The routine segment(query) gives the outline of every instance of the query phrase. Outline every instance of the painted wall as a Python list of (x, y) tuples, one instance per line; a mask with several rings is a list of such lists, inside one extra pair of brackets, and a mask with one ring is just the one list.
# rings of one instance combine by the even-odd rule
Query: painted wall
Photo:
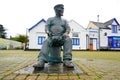
[[(78, 40), (77, 43), (78, 44), (72, 45), (73, 49), (78, 50), (82, 49), (83, 51), (83, 49), (86, 50), (87, 46), (86, 42), (87, 42), (86, 38), (86, 34), (88, 34), (88, 31), (86, 30), (80, 25), (73, 20), (72, 20), (68, 22), (71, 28), (71, 31), (69, 35), (71, 39), (72, 38), (73, 41), (73, 37), (74, 38)], [(42, 45), (38, 45), (38, 37), (41, 36), (45, 36), (47, 39), (47, 36), (45, 32), (45, 22), (42, 22), (36, 26), (29, 31), (29, 49), (41, 49)], [(74, 35), (72, 34), (76, 33), (79, 35), (76, 37), (72, 36)]]
[[(73, 49), (76, 50), (86, 50), (87, 48), (87, 39), (86, 35), (88, 35), (88, 31), (84, 28), (82, 28), (84, 27), (78, 24), (78, 23), (73, 20), (72, 20), (68, 22), (70, 23), (69, 24), (71, 28), (71, 30), (70, 37), (73, 38), (79, 38), (79, 42), (80, 40), (79, 45), (73, 45)], [(78, 37), (73, 36), (74, 33), (78, 33)]]
[(99, 31), (96, 29), (89, 29), (89, 45), (88, 43), (89, 47), (90, 50), (95, 50), (99, 49)]
[(41, 49), (41, 46), (43, 45), (38, 45), (38, 38), (39, 36), (43, 36), (47, 37), (46, 33), (45, 32), (45, 22), (41, 22), (41, 23), (29, 31), (29, 49)]
[[(112, 30), (107, 29), (109, 30), (106, 29), (102, 29), (100, 32), (100, 46), (104, 48), (104, 47), (108, 47), (108, 36), (120, 36), (120, 31), (119, 29), (117, 33), (112, 33)], [(107, 33), (106, 37), (105, 34), (105, 33)], [(110, 25), (109, 27), (111, 27)]]

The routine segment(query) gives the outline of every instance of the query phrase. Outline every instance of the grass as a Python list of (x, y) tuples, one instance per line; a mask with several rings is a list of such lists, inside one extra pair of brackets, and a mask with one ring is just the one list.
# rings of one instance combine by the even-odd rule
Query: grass
[(73, 57), (78, 58), (89, 58), (102, 59), (115, 60), (116, 60), (120, 61), (120, 51), (73, 51)]
[(2, 65), (9, 64), (13, 64), (17, 65), (15, 64), (19, 65), (19, 64), (28, 60), (30, 60), (34, 58), (36, 61), (37, 59), (38, 52), (36, 51), (30, 51), (16, 50), (0, 50), (0, 67)]
[[(112, 60), (116, 60), (120, 61), (120, 51), (72, 51), (73, 57), (74, 58), (85, 58), (100, 59), (105, 59)], [(7, 57), (12, 57), (14, 53), (14, 56), (16, 56), (16, 58), (20, 58), (20, 56), (24, 56), (28, 58), (30, 58), (30, 56), (36, 56), (36, 59), (38, 54), (39, 54), (39, 51), (30, 51), (16, 50), (0, 50), (0, 58), (6, 57), (9, 56)]]

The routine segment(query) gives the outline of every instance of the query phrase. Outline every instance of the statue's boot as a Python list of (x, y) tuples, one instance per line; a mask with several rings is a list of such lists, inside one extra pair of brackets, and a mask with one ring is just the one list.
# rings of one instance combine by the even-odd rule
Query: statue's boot
[(74, 66), (72, 62), (70, 61), (64, 61), (63, 64), (65, 67), (70, 68), (74, 68)]
[(38, 61), (37, 63), (32, 66), (35, 68), (44, 68), (45, 62), (43, 61)]

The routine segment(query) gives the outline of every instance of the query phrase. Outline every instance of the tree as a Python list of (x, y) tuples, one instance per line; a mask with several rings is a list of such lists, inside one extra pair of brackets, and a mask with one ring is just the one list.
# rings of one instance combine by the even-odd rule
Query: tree
[(24, 35), (20, 35), (22, 34), (19, 35), (15, 37), (13, 37), (10, 39), (21, 42), (25, 44), (24, 48), (25, 46), (25, 50), (28, 42), (28, 36)]
[(6, 31), (5, 33), (6, 29), (3, 27), (4, 26), (0, 24), (0, 38), (6, 38)]

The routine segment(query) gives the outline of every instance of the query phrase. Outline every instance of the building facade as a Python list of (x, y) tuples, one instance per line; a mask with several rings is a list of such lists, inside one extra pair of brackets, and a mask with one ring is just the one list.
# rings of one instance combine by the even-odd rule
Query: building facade
[(95, 22), (91, 21), (90, 22), (87, 28), (89, 31), (89, 49), (92, 50), (104, 49), (107, 50), (105, 49), (114, 50), (120, 50), (120, 26), (117, 20), (115, 19), (117, 18), (114, 18), (104, 23), (99, 22)]
[[(87, 43), (86, 37), (83, 36), (86, 36), (88, 34), (86, 29), (84, 28), (76, 22), (73, 20), (72, 20), (67, 23), (70, 25), (71, 29), (71, 31), (69, 35), (71, 39), (72, 37), (72, 46), (73, 50), (86, 50), (87, 48), (87, 46), (86, 41)], [(29, 49), (41, 49), (43, 42), (47, 37), (47, 34), (45, 32), (45, 27), (46, 21), (43, 19), (41, 20), (36, 24), (29, 29)]]
[[(117, 20), (115, 19), (117, 18), (114, 18), (106, 22), (102, 23), (103, 22), (98, 22), (90, 21), (87, 28), (86, 29), (82, 26), (73, 20), (69, 21), (68, 24), (70, 25), (71, 29), (71, 31), (69, 35), (71, 39), (72, 37), (72, 46), (73, 50), (102, 50), (102, 49), (106, 50), (110, 49), (108, 50), (120, 50), (120, 26)], [(41, 20), (36, 24), (29, 29), (29, 49), (41, 49), (43, 42), (47, 37), (47, 34), (45, 32), (45, 27), (46, 21), (43, 19)]]
[(45, 27), (46, 21), (43, 19), (41, 20), (29, 29), (29, 47), (27, 48), (32, 49), (41, 49), (43, 41), (47, 38), (47, 36), (45, 32)]

